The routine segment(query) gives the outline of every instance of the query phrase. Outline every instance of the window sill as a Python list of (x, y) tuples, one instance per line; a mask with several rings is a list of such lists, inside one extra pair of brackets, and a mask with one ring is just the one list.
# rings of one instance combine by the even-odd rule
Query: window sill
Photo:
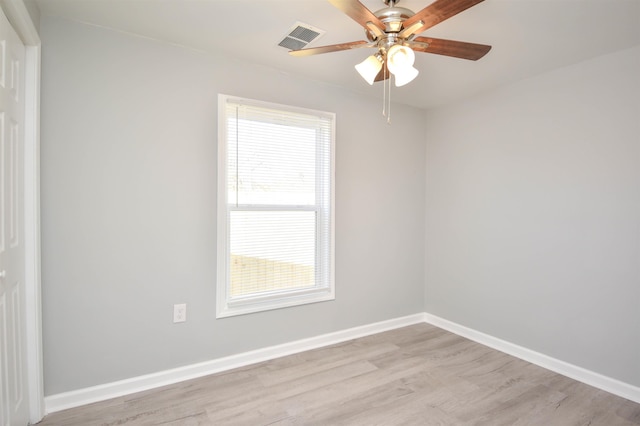
[(295, 295), (281, 296), (277, 298), (265, 299), (252, 299), (222, 304), (222, 306), (218, 306), (216, 318), (222, 318), (247, 314), (277, 309), (308, 304), (321, 302), (335, 300), (335, 293), (330, 289), (316, 290), (312, 293), (307, 293)]

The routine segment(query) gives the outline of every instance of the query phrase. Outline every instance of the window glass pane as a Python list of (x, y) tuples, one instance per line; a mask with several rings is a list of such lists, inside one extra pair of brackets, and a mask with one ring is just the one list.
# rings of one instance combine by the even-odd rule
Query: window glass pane
[(317, 150), (318, 128), (301, 126), (294, 123), (284, 124), (265, 121), (255, 121), (242, 118), (243, 112), (240, 108), (238, 117), (231, 120), (233, 125), (229, 125), (228, 164), (229, 175), (228, 188), (228, 199), (230, 204), (295, 205), (312, 205), (316, 203)]
[(235, 211), (230, 211), (230, 297), (234, 298), (278, 291), (310, 288), (315, 286), (316, 240), (316, 213), (312, 211)]

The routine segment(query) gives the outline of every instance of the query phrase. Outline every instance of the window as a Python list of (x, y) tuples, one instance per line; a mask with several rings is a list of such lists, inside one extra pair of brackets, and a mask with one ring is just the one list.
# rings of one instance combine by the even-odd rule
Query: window
[(218, 257), (217, 318), (334, 299), (333, 244), (333, 188), (334, 114), (226, 96), (219, 94), (218, 198)]

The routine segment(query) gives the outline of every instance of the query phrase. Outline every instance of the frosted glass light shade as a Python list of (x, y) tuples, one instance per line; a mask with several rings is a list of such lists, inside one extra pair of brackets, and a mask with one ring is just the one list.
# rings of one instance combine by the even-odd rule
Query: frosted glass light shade
[(388, 50), (387, 57), (387, 66), (390, 72), (394, 74), (401, 72), (402, 69), (409, 68), (413, 66), (415, 59), (415, 54), (412, 49), (408, 47), (400, 45), (394, 45)]
[(382, 64), (381, 57), (377, 55), (371, 55), (359, 64), (355, 65), (355, 68), (358, 72), (365, 80), (368, 84), (372, 85), (376, 77), (382, 68)]
[(387, 57), (387, 66), (389, 70), (395, 77), (395, 85), (398, 87), (405, 85), (415, 79), (420, 72), (413, 66), (415, 59), (415, 53), (408, 47), (400, 45), (394, 45), (388, 50)]
[(405, 85), (415, 79), (420, 72), (413, 66), (409, 66), (402, 69), (394, 74), (395, 78), (395, 85), (398, 87)]

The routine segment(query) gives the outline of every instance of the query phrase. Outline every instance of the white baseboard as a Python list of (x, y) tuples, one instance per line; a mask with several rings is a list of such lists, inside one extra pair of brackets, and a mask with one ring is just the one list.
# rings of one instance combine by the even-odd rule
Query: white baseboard
[(505, 353), (573, 379), (635, 402), (640, 403), (640, 387), (635, 386), (568, 363), (520, 346), (483, 333), (425, 312), (424, 317), (425, 322)]
[(424, 314), (416, 314), (408, 316), (352, 328), (292, 342), (243, 353), (200, 363), (123, 380), (45, 397), (45, 413), (50, 413), (151, 389), (240, 367), (337, 343), (410, 325), (424, 322)]
[(425, 322), (518, 358), (632, 401), (640, 403), (640, 388), (545, 355), (447, 320), (428, 313), (422, 313), (348, 329), (301, 340), (173, 369), (137, 377), (45, 397), (45, 412), (50, 413), (151, 389), (240, 367), (337, 343), (418, 323)]

